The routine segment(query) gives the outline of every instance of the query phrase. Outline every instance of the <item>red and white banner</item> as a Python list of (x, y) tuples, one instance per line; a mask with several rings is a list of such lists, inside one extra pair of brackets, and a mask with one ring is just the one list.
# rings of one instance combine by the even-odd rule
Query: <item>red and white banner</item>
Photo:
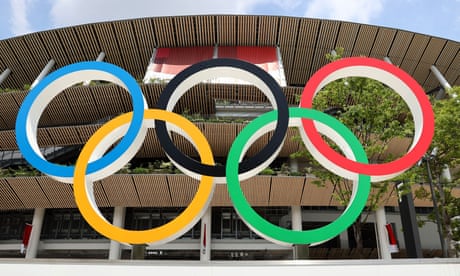
[(27, 249), (29, 242), (32, 229), (32, 224), (26, 223), (25, 227), (24, 228), (23, 234), (23, 238), (20, 251), (22, 255), (23, 254), (24, 254)]
[(388, 235), (389, 245), (389, 249), (390, 253), (395, 253), (399, 252), (398, 244), (391, 224), (387, 224), (385, 225)]
[[(242, 46), (204, 46), (202, 47), (188, 47), (166, 48), (159, 48), (155, 49), (151, 60), (143, 80), (144, 83), (164, 83), (169, 81), (177, 74), (189, 66), (202, 61), (214, 58), (231, 58), (246, 61), (256, 65), (268, 72), (281, 86), (286, 86), (286, 81), (282, 65), (281, 58), (276, 47)], [(209, 80), (213, 83), (221, 83), (246, 84), (246, 82), (223, 76), (217, 79)]]

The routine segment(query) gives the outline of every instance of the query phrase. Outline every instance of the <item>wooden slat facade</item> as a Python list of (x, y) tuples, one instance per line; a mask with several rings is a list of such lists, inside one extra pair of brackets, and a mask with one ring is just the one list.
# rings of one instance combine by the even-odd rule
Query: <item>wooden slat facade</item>
[[(49, 60), (53, 58), (56, 62), (54, 69), (79, 61), (94, 60), (101, 51), (106, 53), (106, 61), (122, 67), (139, 80), (143, 77), (153, 51), (157, 47), (231, 46), (239, 45), (279, 47), (285, 71), (288, 86), (283, 89), (290, 105), (297, 105), (296, 95), (301, 93), (304, 85), (311, 75), (327, 62), (325, 55), (336, 47), (344, 47), (346, 56), (370, 56), (381, 59), (386, 56), (414, 77), (427, 91), (440, 85), (428, 68), (434, 63), (452, 85), (460, 85), (460, 42), (395, 29), (338, 21), (288, 17), (236, 15), (201, 15), (194, 16), (143, 18), (91, 24), (46, 31), (0, 41), (0, 70), (11, 69), (12, 73), (0, 88), (14, 88), (18, 92), (0, 93), (0, 150), (17, 150), (14, 129), (18, 109), (28, 92), (23, 89), (24, 84), (31, 84)], [(94, 133), (101, 123), (121, 113), (133, 110), (129, 93), (117, 85), (109, 84), (85, 87), (79, 86), (69, 88), (51, 102), (41, 116), (38, 134), (39, 145), (43, 147), (58, 145), (81, 145)], [(194, 196), (198, 182), (184, 175), (116, 175), (94, 184), (95, 197), (99, 206), (186, 206)], [(325, 188), (316, 187), (310, 178), (302, 177), (257, 176), (242, 183), (244, 192), (252, 206), (307, 205), (333, 206), (337, 204), (332, 198), (333, 187), (329, 185)], [(42, 207), (51, 208), (75, 208), (72, 187), (66, 184), (58, 183), (45, 176), (40, 177), (0, 178), (0, 210)], [(204, 83), (195, 86), (179, 102), (175, 111), (181, 113), (186, 110), (204, 115), (214, 114), (214, 99), (260, 102), (267, 102), (266, 96), (252, 86)], [(231, 144), (244, 125), (236, 124), (199, 123), (199, 127), (209, 141), (216, 157), (225, 157)], [(141, 158), (165, 157), (153, 130), (149, 130), (145, 141), (137, 156)], [(150, 108), (155, 106), (164, 84), (140, 84)], [(217, 185), (212, 204), (216, 206), (231, 206), (225, 185)], [(299, 144), (290, 138), (296, 135), (296, 130), (290, 130), (279, 156), (285, 157), (299, 149)], [(410, 140), (391, 142), (387, 155), (406, 151)], [(197, 155), (191, 144), (176, 135), (174, 139), (184, 153), (193, 156)], [(248, 155), (252, 155), (263, 147), (271, 137), (270, 133), (265, 135), (249, 149)], [(425, 206), (426, 202), (417, 202), (418, 206)], [(397, 206), (397, 201), (391, 201), (390, 205)]]
[[(97, 205), (103, 207), (127, 206), (132, 207), (183, 207), (188, 205), (196, 193), (199, 181), (182, 174), (138, 174), (132, 175), (116, 174), (94, 184), (94, 192)], [(241, 182), (241, 187), (246, 198), (252, 206), (341, 206), (332, 195), (334, 188), (331, 184), (326, 183), (323, 188), (313, 183), (316, 179), (303, 176), (256, 176)], [(16, 177), (0, 178), (0, 210), (43, 208), (76, 208), (72, 185), (59, 182), (45, 176), (36, 176), (34, 177)], [(217, 184), (211, 202), (211, 206), (232, 206), (226, 184)], [(385, 198), (389, 199), (384, 206), (398, 206), (397, 192), (390, 190)], [(420, 207), (432, 207), (432, 202), (428, 200), (422, 200), (417, 198), (414, 203)], [(429, 193), (428, 186), (413, 185), (413, 192), (421, 187)], [(453, 191), (455, 196), (460, 196), (460, 189)]]

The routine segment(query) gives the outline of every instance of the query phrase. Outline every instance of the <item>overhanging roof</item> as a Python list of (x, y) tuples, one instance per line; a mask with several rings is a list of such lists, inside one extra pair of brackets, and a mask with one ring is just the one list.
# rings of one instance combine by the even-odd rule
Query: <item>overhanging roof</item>
[(282, 54), (288, 85), (302, 86), (314, 72), (326, 63), (325, 54), (338, 46), (345, 48), (345, 56), (368, 56), (380, 58), (387, 56), (396, 64), (413, 76), (427, 91), (439, 85), (429, 68), (433, 63), (452, 85), (460, 85), (460, 43), (444, 39), (397, 29), (345, 22), (315, 19), (273, 16), (227, 15), (203, 15), (195, 16), (161, 17), (136, 19), (90, 24), (35, 33), (0, 41), (0, 71), (10, 67), (13, 73), (0, 87), (20, 88), (33, 82), (49, 59), (56, 60), (56, 68), (78, 61), (94, 60), (101, 50), (107, 54), (106, 61), (116, 64), (124, 68), (137, 78), (142, 78), (154, 47), (191, 47), (199, 45), (279, 45)]

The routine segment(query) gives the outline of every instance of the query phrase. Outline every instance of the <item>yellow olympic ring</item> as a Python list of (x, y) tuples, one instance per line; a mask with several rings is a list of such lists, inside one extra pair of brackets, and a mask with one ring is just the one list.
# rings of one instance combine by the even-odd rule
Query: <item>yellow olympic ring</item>
[[(207, 176), (202, 176), (198, 190), (192, 201), (184, 211), (177, 217), (171, 221), (161, 226), (146, 230), (129, 230), (115, 226), (106, 220), (98, 210), (93, 198), (92, 191), (92, 182), (86, 175), (87, 166), (94, 150), (104, 138), (117, 128), (131, 122), (132, 118), (132, 111), (121, 115), (104, 124), (101, 128), (96, 131), (83, 148), (77, 161), (75, 166), (74, 179), (74, 194), (77, 206), (85, 219), (95, 230), (110, 239), (125, 243), (134, 244), (150, 244), (172, 240), (182, 233), (183, 229), (188, 229), (191, 224), (196, 222), (202, 215), (211, 201), (215, 185), (213, 177)], [(163, 110), (154, 109), (144, 110), (144, 119), (157, 119), (169, 122), (181, 128), (190, 136), (200, 155), (201, 161), (205, 164), (214, 165), (213, 155), (211, 149), (207, 140), (198, 128), (192, 123), (183, 117), (177, 114)]]

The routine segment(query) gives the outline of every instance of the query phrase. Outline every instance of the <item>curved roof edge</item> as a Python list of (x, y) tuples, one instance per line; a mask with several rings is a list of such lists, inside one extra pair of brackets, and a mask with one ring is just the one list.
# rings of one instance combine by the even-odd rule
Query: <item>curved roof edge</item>
[(56, 61), (55, 68), (79, 61), (95, 59), (101, 50), (106, 53), (106, 61), (121, 66), (137, 78), (142, 78), (154, 47), (188, 47), (208, 45), (252, 45), (256, 46), (277, 45), (280, 49), (289, 86), (303, 86), (310, 76), (327, 62), (324, 55), (337, 47), (344, 47), (346, 56), (369, 56), (378, 58), (389, 57), (393, 63), (399, 66), (414, 77), (427, 91), (440, 85), (430, 70), (430, 65), (435, 65), (451, 85), (460, 85), (460, 42), (398, 29), (342, 21), (281, 16), (245, 15), (197, 15), (195, 16), (173, 16), (131, 19), (87, 24), (44, 31), (11, 38), (0, 41), (0, 72), (8, 68), (13, 72), (0, 86), (2, 88), (20, 88), (33, 82), (50, 58)]

